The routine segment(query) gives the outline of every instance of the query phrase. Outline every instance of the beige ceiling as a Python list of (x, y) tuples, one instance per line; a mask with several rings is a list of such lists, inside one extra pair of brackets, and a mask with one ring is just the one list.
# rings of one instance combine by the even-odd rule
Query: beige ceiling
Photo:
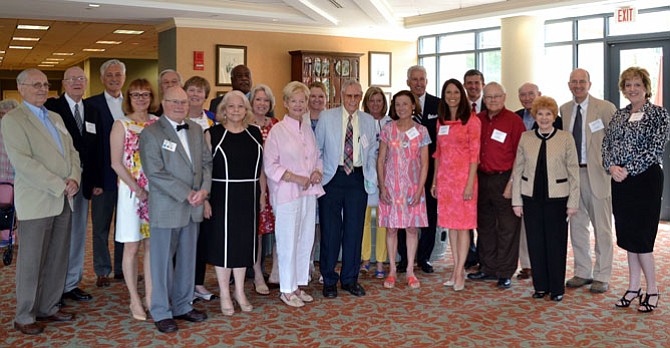
[[(220, 0), (101, 0), (93, 2), (88, 0), (2, 0), (0, 16), (0, 69), (22, 69), (36, 66), (50, 58), (64, 58), (52, 68), (39, 67), (48, 70), (61, 70), (92, 57), (157, 59), (157, 32), (174, 26), (273, 31), (404, 40), (414, 40), (420, 35), (427, 34), (429, 25), (458, 22), (453, 30), (468, 29), (459, 25), (463, 21), (523, 14), (563, 6), (571, 15), (584, 15), (590, 11), (601, 12), (623, 2), (619, 0), (353, 0), (252, 0), (242, 1)], [(18, 24), (49, 25), (48, 31), (22, 30), (15, 29)], [(635, 0), (625, 2), (650, 6), (667, 3), (667, 0)], [(140, 35), (124, 35), (112, 33), (117, 29), (131, 29), (145, 31)], [(40, 38), (35, 42), (11, 40), (16, 36)], [(31, 46), (30, 50), (9, 49), (10, 45)], [(84, 48), (104, 48), (105, 52), (85, 52)], [(101, 40), (122, 42), (117, 45), (97, 44)], [(58, 52), (72, 52), (72, 56), (53, 56)], [(595, 10), (593, 6), (606, 6)], [(555, 10), (548, 15), (557, 15)], [(94, 3), (101, 7), (90, 7)]]

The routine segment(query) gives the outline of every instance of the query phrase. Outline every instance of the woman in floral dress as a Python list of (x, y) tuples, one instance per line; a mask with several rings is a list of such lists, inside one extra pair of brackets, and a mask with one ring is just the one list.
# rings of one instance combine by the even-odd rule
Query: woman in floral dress
[(114, 122), (110, 137), (111, 165), (119, 178), (115, 230), (115, 240), (124, 244), (123, 258), (122, 265), (125, 282), (130, 295), (130, 309), (132, 317), (138, 320), (146, 320), (146, 312), (142, 305), (137, 288), (138, 269), (138, 253), (140, 245), (144, 244), (144, 254), (143, 258), (146, 306), (150, 305), (151, 289), (149, 241), (148, 192), (148, 181), (141, 167), (139, 152), (139, 135), (144, 128), (156, 121), (157, 117), (148, 112), (155, 110), (155, 94), (151, 85), (146, 79), (136, 79), (130, 83), (123, 101), (123, 106), (127, 116)]

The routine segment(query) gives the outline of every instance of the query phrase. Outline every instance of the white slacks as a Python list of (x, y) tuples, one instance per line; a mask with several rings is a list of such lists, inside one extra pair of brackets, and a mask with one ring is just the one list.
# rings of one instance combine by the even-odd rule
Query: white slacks
[(280, 292), (285, 293), (291, 293), (297, 290), (299, 286), (304, 286), (308, 284), (310, 254), (314, 242), (316, 211), (316, 199), (314, 195), (300, 197), (293, 201), (275, 206), (275, 234), (279, 266)]

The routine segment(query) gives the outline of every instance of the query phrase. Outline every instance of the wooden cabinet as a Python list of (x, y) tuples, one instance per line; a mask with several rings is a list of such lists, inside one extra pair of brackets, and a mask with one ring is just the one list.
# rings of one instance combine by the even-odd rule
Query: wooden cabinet
[(308, 85), (313, 82), (320, 81), (327, 87), (327, 103), (326, 108), (338, 107), (341, 103), (341, 86), (344, 81), (353, 79), (360, 82), (360, 57), (364, 55), (360, 53), (326, 52), (312, 51), (290, 51), (291, 59), (291, 79), (295, 81), (300, 81)]

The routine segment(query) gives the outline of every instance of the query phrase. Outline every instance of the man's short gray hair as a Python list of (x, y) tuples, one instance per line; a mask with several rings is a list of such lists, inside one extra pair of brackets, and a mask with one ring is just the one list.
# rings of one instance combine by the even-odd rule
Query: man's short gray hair
[(162, 83), (162, 78), (165, 74), (170, 73), (174, 73), (178, 76), (179, 84), (180, 86), (184, 85), (182, 83), (182, 77), (180, 73), (173, 69), (165, 69), (159, 73), (158, 80), (158, 85), (160, 86)]
[(484, 95), (488, 94), (486, 92), (487, 88), (494, 87), (496, 87), (500, 88), (503, 93), (507, 95), (506, 90), (504, 86), (497, 82), (493, 81), (486, 84), (483, 89)]
[(411, 77), (411, 74), (415, 71), (419, 71), (423, 72), (427, 77), (427, 73), (426, 68), (420, 65), (415, 65), (408, 68), (407, 73), (407, 77), (408, 81)]
[(29, 74), (36, 72), (43, 73), (41, 70), (34, 68), (29, 68), (22, 71), (18, 74), (16, 79), (17, 83), (17, 85), (20, 85), (24, 83), (24, 82), (27, 78)]
[(19, 104), (17, 100), (13, 99), (7, 99), (0, 101), (0, 111), (7, 112), (8, 112), (15, 108), (19, 106)]
[(342, 83), (341, 90), (341, 91), (343, 95), (346, 89), (346, 88), (352, 85), (354, 85), (358, 87), (361, 91), (362, 93), (362, 88), (361, 84), (357, 81), (352, 79), (353, 80), (346, 80)]
[(106, 71), (110, 66), (115, 65), (120, 65), (122, 69), (122, 72), (125, 76), (126, 72), (126, 67), (124, 63), (117, 59), (111, 59), (106, 61), (101, 65), (100, 69), (100, 73), (101, 77), (104, 76)]

